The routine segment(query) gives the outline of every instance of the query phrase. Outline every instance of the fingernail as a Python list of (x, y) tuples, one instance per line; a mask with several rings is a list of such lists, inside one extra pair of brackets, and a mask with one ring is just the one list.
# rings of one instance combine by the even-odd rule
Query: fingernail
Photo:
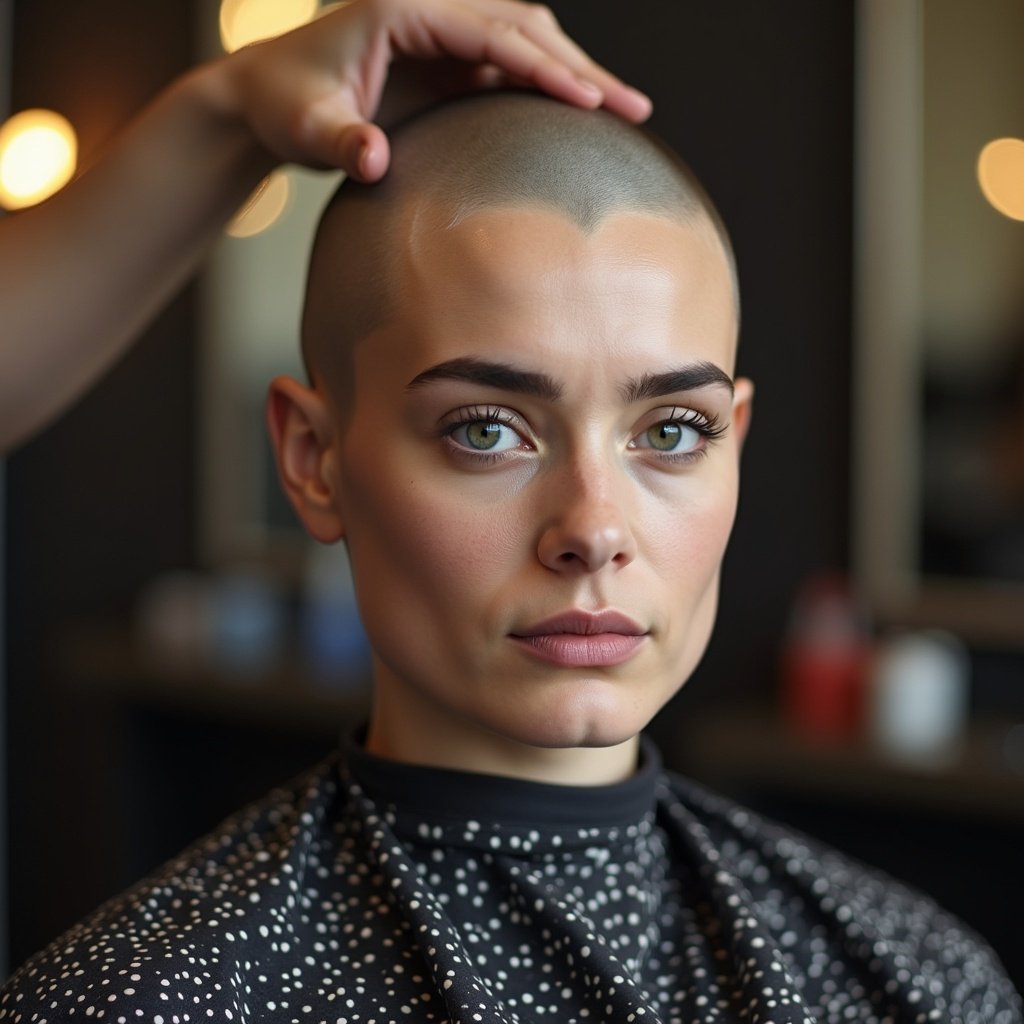
[(603, 91), (597, 85), (590, 81), (582, 78), (576, 78), (577, 82), (584, 91), (594, 99), (599, 99), (603, 98)]
[(649, 96), (639, 90), (632, 87), (626, 87), (629, 95), (636, 109), (634, 117), (639, 120), (646, 120), (653, 113), (653, 102)]
[(357, 155), (356, 165), (358, 172), (361, 177), (365, 177), (367, 170), (367, 163), (370, 152), (370, 144), (365, 141), (360, 144)]

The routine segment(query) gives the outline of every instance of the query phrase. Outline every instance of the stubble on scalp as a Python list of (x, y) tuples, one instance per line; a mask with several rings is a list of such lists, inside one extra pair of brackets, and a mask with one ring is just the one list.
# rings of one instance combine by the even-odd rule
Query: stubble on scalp
[(582, 110), (532, 92), (482, 93), (433, 108), (392, 133), (392, 160), (384, 180), (369, 186), (346, 179), (331, 198), (320, 219), (310, 258), (301, 331), (303, 357), (310, 380), (327, 391), (343, 416), (353, 403), (353, 355), (356, 345), (385, 323), (395, 306), (394, 269), (410, 241), (410, 226), (426, 214), (438, 230), (450, 229), (478, 212), (499, 207), (531, 207), (556, 211), (589, 235), (612, 213), (632, 212), (661, 216), (693, 226), (710, 228), (718, 239), (730, 271), (738, 323), (739, 295), (732, 246), (716, 209), (686, 163), (658, 137), (607, 112)]

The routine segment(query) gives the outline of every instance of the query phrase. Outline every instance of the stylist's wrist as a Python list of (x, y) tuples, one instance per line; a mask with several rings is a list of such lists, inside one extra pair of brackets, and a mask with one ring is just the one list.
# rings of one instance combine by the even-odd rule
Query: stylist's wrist
[(242, 84), (239, 72), (239, 54), (232, 54), (198, 66), (189, 71), (174, 84), (185, 96), (199, 124), (208, 127), (211, 143), (217, 151), (230, 153), (232, 164), (250, 180), (253, 186), (283, 162), (280, 157), (265, 146), (255, 133), (248, 119), (242, 97)]

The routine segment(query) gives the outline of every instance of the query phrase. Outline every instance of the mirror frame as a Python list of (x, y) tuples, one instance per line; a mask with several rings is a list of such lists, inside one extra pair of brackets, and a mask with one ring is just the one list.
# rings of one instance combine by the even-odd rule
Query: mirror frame
[(932, 626), (950, 629), (972, 644), (1024, 650), (1024, 584), (921, 574), (918, 562), (921, 486), (921, 333), (920, 329), (922, 197), (923, 32), (924, 0), (857, 0), (855, 226), (852, 566), (860, 591), (880, 626)]

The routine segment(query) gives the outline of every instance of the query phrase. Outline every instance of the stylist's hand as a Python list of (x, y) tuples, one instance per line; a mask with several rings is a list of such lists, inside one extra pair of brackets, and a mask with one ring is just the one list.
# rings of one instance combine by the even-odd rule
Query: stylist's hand
[(439, 99), (474, 89), (507, 84), (531, 86), (581, 107), (605, 107), (633, 121), (642, 121), (650, 114), (651, 102), (590, 59), (561, 29), (548, 8), (512, 0), (357, 0), (285, 35), (247, 47), (219, 61), (216, 70), (225, 76), (230, 103), (272, 158), (322, 168), (338, 167), (365, 183), (381, 179), (389, 163), (389, 144), (383, 128)]

